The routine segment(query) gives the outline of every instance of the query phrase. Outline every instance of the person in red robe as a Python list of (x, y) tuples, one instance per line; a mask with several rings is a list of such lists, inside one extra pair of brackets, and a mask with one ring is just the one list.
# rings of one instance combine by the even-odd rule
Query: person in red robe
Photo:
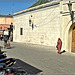
[(57, 47), (59, 55), (60, 53), (61, 55), (61, 52), (62, 42), (60, 38), (58, 38)]

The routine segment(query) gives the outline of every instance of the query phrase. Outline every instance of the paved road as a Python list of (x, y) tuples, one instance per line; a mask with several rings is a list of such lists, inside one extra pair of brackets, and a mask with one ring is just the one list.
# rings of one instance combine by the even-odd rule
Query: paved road
[[(23, 43), (19, 43), (11, 42), (11, 49), (2, 49), (7, 51), (7, 56), (10, 57), (11, 57), (22, 60), (23, 61), (26, 63), (27, 63), (41, 70), (42, 70), (44, 75), (75, 75), (75, 54), (74, 53), (70, 53), (66, 52), (62, 54), (58, 54), (56, 48), (54, 47), (50, 47), (38, 45), (27, 44)], [(2, 46), (3, 44), (3, 42), (0, 43)]]

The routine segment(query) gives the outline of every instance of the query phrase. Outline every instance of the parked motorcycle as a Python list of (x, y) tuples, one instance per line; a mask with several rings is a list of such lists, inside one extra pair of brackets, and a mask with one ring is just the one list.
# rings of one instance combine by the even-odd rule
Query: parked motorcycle
[(7, 57), (6, 54), (2, 54), (6, 51), (1, 51), (0, 49), (0, 75), (28, 75), (26, 71), (25, 73), (25, 70), (23, 68), (17, 67), (11, 67), (12, 65), (16, 63), (16, 59), (14, 58), (5, 58)]
[(4, 67), (7, 65), (4, 63), (0, 63), (0, 75), (26, 75), (28, 74), (24, 71), (25, 70), (19, 67)]

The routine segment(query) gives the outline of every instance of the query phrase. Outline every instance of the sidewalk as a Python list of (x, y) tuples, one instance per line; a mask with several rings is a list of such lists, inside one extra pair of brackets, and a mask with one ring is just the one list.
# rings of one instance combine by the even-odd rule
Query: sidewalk
[(27, 63), (41, 70), (42, 70), (44, 75), (75, 75), (75, 54), (73, 53), (69, 53), (67, 52), (62, 54), (58, 54), (56, 48), (54, 47), (50, 47), (38, 45), (27, 44), (23, 43), (17, 43), (11, 42), (11, 49), (3, 49), (7, 51), (7, 55), (8, 57), (12, 57), (18, 59), (20, 59), (26, 63)]

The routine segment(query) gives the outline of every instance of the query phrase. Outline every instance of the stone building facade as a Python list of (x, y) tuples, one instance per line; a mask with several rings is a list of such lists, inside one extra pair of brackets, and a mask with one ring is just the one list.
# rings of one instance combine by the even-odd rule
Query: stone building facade
[[(21, 11), (17, 13), (14, 13), (14, 18), (13, 16), (14, 22), (13, 38), (13, 41), (17, 42), (21, 42), (35, 44), (45, 45), (50, 46), (55, 46), (56, 48), (56, 45), (58, 38), (62, 38), (61, 39), (63, 43), (62, 46), (62, 50), (64, 50), (64, 49), (69, 52), (74, 52), (72, 47), (73, 45), (72, 41), (73, 39), (73, 35), (72, 37), (74, 27), (75, 25), (74, 20), (72, 23), (71, 18), (71, 14), (69, 12), (71, 11), (69, 11), (67, 3), (69, 3), (69, 1), (51, 1), (53, 2), (49, 2), (41, 5), (26, 9), (26, 10)], [(73, 3), (72, 6), (72, 11), (74, 11), (75, 9), (75, 3)], [(68, 12), (69, 13), (64, 13), (64, 12)]]

